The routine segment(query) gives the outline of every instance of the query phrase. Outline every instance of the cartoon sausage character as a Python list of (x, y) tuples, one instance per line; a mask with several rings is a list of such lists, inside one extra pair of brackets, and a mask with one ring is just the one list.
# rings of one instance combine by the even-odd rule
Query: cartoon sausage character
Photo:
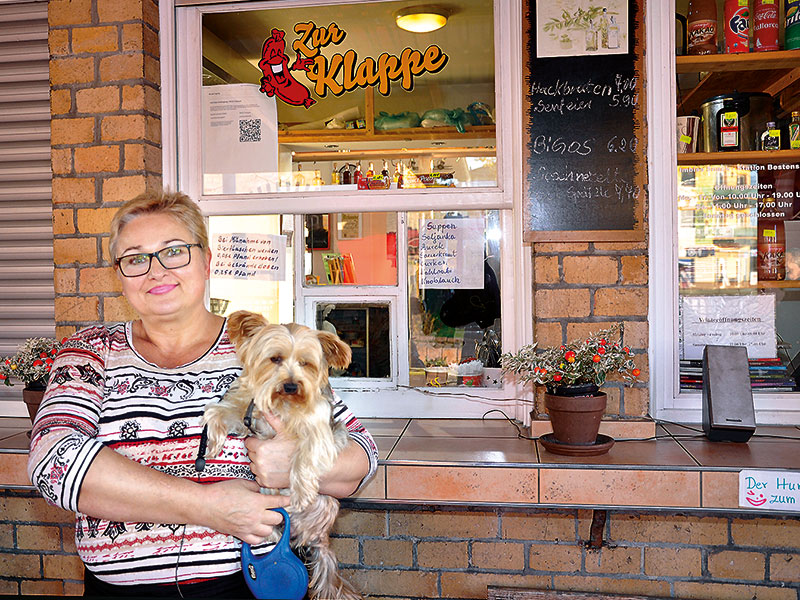
[(264, 75), (261, 80), (261, 91), (270, 97), (275, 95), (288, 104), (299, 106), (309, 107), (316, 102), (310, 95), (310, 91), (293, 77), (290, 70), (307, 70), (312, 59), (300, 59), (299, 53), (296, 61), (289, 68), (289, 58), (285, 52), (285, 32), (278, 29), (273, 29), (270, 37), (265, 40), (262, 51), (262, 58), (258, 64)]

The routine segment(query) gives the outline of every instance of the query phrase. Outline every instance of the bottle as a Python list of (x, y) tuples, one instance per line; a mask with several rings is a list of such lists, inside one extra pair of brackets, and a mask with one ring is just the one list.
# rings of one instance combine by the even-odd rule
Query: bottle
[(800, 111), (792, 111), (792, 119), (788, 127), (789, 149), (800, 149)]
[(604, 6), (600, 19), (600, 24), (599, 28), (600, 32), (601, 48), (608, 48), (609, 24), (607, 10)]
[(315, 169), (314, 174), (314, 176), (312, 180), (312, 186), (315, 187), (320, 187), (324, 185), (324, 181), (321, 177), (320, 171)]
[(338, 171), (336, 163), (333, 163), (332, 167), (331, 178), (331, 184), (333, 185), (337, 185), (341, 184), (339, 171)]
[(758, 224), (757, 253), (757, 271), (759, 280), (783, 280), (785, 276), (785, 233), (783, 221), (759, 219)]
[(723, 107), (717, 113), (717, 129), (718, 151), (738, 151), (740, 148), (740, 117), (738, 109), (738, 103), (731, 99), (726, 98), (723, 103)]
[(361, 166), (360, 162), (356, 165), (356, 169), (353, 175), (353, 181), (354, 183), (359, 184), (361, 180), (362, 176), (361, 171)]
[(302, 173), (302, 165), (298, 162), (298, 168), (297, 172), (294, 177), (292, 183), (295, 188), (300, 188), (305, 186), (305, 179)]
[(371, 180), (374, 176), (374, 167), (372, 161), (371, 163), (370, 161), (368, 170), (366, 174), (366, 179)]
[(619, 48), (619, 40), (620, 36), (619, 27), (615, 20), (615, 16), (610, 16), (610, 23), (608, 33), (608, 49), (615, 49)]
[(598, 48), (598, 32), (592, 20), (590, 20), (589, 25), (585, 32), (585, 51), (596, 51)]
[(784, 0), (785, 26), (785, 42), (784, 46), (785, 50), (800, 49), (800, 0)]
[(388, 170), (388, 165), (384, 160), (383, 168), (381, 174), (385, 189), (389, 189), (391, 185), (391, 179)]
[(749, 0), (725, 0), (724, 9), (725, 53), (744, 53), (749, 52), (749, 21), (750, 17)]
[(778, 35), (779, 31), (778, 6), (778, 0), (755, 0), (753, 15), (754, 49), (756, 52), (767, 51), (774, 51), (779, 49)]
[(397, 175), (397, 187), (398, 189), (402, 189), (404, 184), (404, 172), (405, 168), (402, 162), (401, 164), (400, 162)]
[(767, 122), (766, 129), (761, 136), (761, 150), (768, 151), (780, 150), (781, 145), (780, 140), (780, 129), (777, 128), (775, 122)]
[(687, 20), (688, 54), (694, 55), (717, 54), (717, 9), (716, 0), (690, 0)]
[(350, 170), (349, 165), (345, 163), (341, 176), (341, 183), (344, 185), (350, 185), (352, 176)]

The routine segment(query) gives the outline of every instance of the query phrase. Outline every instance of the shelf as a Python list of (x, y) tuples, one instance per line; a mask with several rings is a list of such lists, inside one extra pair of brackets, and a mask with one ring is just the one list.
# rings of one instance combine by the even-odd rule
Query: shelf
[(754, 285), (743, 284), (741, 285), (728, 285), (722, 288), (720, 282), (693, 282), (686, 285), (681, 285), (681, 293), (686, 294), (687, 291), (701, 291), (706, 294), (709, 291), (716, 291), (722, 293), (736, 291), (746, 291), (771, 288), (784, 288), (795, 289), (800, 288), (800, 281), (790, 280), (778, 280), (776, 281), (760, 281)]
[(685, 153), (676, 155), (678, 165), (736, 164), (767, 164), (796, 162), (800, 165), (800, 150), (781, 150), (777, 151), (757, 151), (698, 153)]
[(800, 64), (800, 50), (785, 50), (770, 52), (759, 52), (735, 54), (689, 55), (676, 57), (676, 73), (715, 72), (744, 71), (786, 69), (796, 69)]
[(690, 89), (679, 93), (678, 114), (683, 115), (699, 112), (700, 107), (708, 98), (734, 91), (767, 93), (774, 97), (778, 97), (781, 108), (786, 113), (797, 108), (800, 103), (800, 50), (735, 54), (722, 54), (695, 56), (676, 56), (676, 70), (678, 74), (703, 73), (700, 82)]
[(428, 140), (438, 140), (446, 138), (450, 140), (495, 138), (496, 130), (495, 125), (482, 125), (480, 126), (467, 126), (465, 133), (459, 133), (455, 127), (413, 128), (407, 128), (371, 133), (366, 129), (341, 129), (305, 130), (278, 132), (278, 141), (282, 144), (304, 144), (322, 142), (374, 142)]
[(421, 157), (443, 158), (450, 157), (496, 157), (496, 147), (475, 147), (455, 147), (403, 148), (364, 150), (356, 150), (300, 151), (292, 153), (292, 163), (298, 163), (324, 161), (354, 161), (381, 160), (390, 157), (394, 159), (404, 160)]

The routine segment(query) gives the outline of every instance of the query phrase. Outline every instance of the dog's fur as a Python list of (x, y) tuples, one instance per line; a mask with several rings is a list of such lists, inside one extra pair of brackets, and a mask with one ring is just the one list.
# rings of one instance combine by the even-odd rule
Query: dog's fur
[[(243, 421), (251, 400), (255, 402), (251, 427), (260, 438), (269, 439), (276, 433), (261, 415), (269, 411), (281, 419), (287, 433), (297, 441), (297, 448), (290, 465), (290, 486), (288, 490), (262, 489), (265, 494), (289, 493), (291, 503), (287, 510), (291, 517), (292, 547), (306, 547), (310, 558), (310, 596), (319, 599), (356, 599), (361, 597), (339, 574), (335, 555), (330, 549), (328, 535), (338, 512), (338, 500), (319, 493), (319, 478), (331, 469), (339, 453), (349, 441), (344, 424), (332, 422), (332, 400), (329, 396), (328, 367), (346, 368), (351, 360), (351, 349), (335, 335), (296, 324), (279, 325), (269, 324), (261, 315), (239, 310), (228, 317), (228, 331), (243, 365), (243, 373), (220, 402), (206, 407), (203, 421), (208, 427), (208, 458), (219, 454), (229, 433), (241, 436), (251, 435)], [(273, 542), (280, 537), (276, 531)]]

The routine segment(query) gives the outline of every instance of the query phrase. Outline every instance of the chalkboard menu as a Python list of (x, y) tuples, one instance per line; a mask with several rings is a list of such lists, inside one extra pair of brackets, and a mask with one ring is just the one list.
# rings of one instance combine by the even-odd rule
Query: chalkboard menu
[(607, 0), (600, 2), (573, 0), (568, 8), (545, 0), (528, 0), (526, 8), (525, 67), (523, 86), (525, 115), (524, 146), (525, 241), (640, 241), (645, 237), (643, 212), (646, 177), (646, 136), (644, 123), (644, 34), (642, 0)]

